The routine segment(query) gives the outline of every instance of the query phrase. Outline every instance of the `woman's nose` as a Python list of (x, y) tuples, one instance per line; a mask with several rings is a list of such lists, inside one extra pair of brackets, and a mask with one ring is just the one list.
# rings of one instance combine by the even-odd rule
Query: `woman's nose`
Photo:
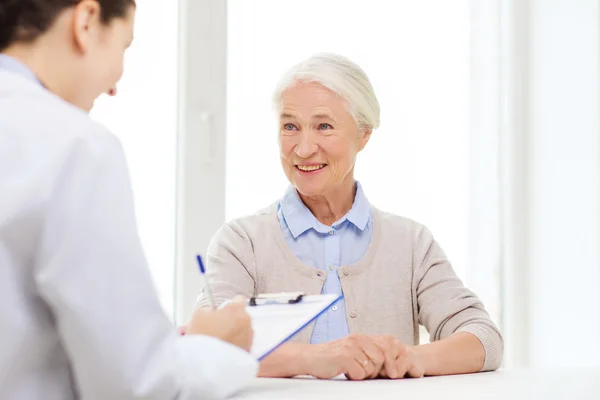
[(313, 140), (310, 134), (304, 133), (300, 135), (298, 144), (296, 145), (295, 152), (298, 156), (304, 159), (308, 158), (314, 154), (318, 151), (318, 146)]

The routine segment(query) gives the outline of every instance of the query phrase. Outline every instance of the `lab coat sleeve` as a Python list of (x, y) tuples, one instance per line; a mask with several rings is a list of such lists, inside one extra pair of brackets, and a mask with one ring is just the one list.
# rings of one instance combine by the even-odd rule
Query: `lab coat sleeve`
[(82, 399), (218, 399), (228, 397), (244, 386), (257, 374), (257, 363), (249, 354), (220, 340), (203, 336), (179, 336), (160, 305), (138, 237), (130, 185), (124, 154), (119, 141), (108, 133), (97, 133), (74, 140), (47, 203), (39, 250), (35, 260), (35, 280), (38, 292), (49, 308), (69, 359), (77, 392)]

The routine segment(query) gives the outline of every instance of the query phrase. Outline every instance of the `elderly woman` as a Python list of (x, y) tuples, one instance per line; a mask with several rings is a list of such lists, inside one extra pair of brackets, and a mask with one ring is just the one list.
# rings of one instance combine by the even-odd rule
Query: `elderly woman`
[[(344, 294), (344, 299), (324, 313), (315, 323), (267, 357), (261, 364), (260, 375), (274, 377), (302, 375), (330, 378), (342, 373), (352, 379), (417, 377), (494, 370), (500, 366), (503, 350), (502, 337), (478, 298), (462, 284), (431, 232), (417, 222), (381, 211), (371, 205), (354, 175), (356, 155), (364, 149), (380, 120), (380, 108), (371, 84), (364, 71), (346, 58), (324, 53), (293, 66), (280, 83), (274, 97), (279, 119), (279, 138), (281, 165), (291, 185), (276, 204), (256, 214), (226, 223), (215, 235), (208, 249), (207, 267), (215, 298), (219, 303), (236, 295), (252, 296), (261, 293), (288, 291), (303, 291), (309, 294)], [(425, 325), (432, 343), (419, 345), (419, 324)], [(201, 291), (198, 306), (208, 305), (205, 293)]]

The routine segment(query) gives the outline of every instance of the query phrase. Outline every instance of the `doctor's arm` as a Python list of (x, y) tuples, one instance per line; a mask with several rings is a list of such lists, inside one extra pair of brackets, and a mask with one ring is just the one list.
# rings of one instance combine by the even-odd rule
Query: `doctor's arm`
[(137, 232), (130, 184), (124, 155), (119, 142), (113, 137), (103, 132), (91, 132), (89, 136), (80, 139), (74, 144), (48, 205), (36, 265), (35, 278), (38, 291), (50, 309), (73, 372), (74, 383), (80, 396), (89, 399), (155, 399), (224, 398), (239, 390), (256, 374), (257, 364), (244, 350), (213, 337), (200, 335), (179, 336), (162, 309), (150, 275)]

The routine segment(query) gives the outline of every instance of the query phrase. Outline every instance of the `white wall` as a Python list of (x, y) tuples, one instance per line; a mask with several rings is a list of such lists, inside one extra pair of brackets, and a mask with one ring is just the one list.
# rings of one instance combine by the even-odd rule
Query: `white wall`
[(531, 216), (531, 306), (531, 365), (538, 366), (600, 365), (600, 188), (599, 61), (599, 9), (597, 0), (534, 0), (531, 9), (530, 115), (531, 119)]
[(175, 239), (177, 113), (177, 80), (178, 2), (171, 0), (157, 0), (150, 2), (138, 2), (133, 44), (126, 54), (124, 75), (118, 86), (118, 95), (114, 98), (102, 97), (96, 103), (91, 116), (111, 130), (123, 143), (131, 176), (139, 233), (149, 266), (163, 306), (170, 316), (174, 309)]
[[(506, 342), (506, 367), (540, 366), (545, 367), (598, 364), (600, 352), (600, 163), (599, 0), (472, 0), (473, 11), (472, 60), (472, 106), (478, 109), (472, 114), (471, 163), (480, 167), (471, 171), (470, 207), (475, 218), (470, 228), (471, 246), (475, 249), (468, 261), (467, 282), (492, 304), (501, 282), (501, 302), (501, 323)], [(200, 283), (193, 256), (196, 251), (204, 252), (209, 239), (225, 217), (225, 89), (227, 13), (222, 0), (188, 0), (181, 15), (188, 24), (184, 28), (181, 117), (178, 265), (178, 314), (180, 322), (188, 316)], [(214, 117), (211, 128), (198, 120), (197, 116), (206, 110)], [(208, 160), (204, 150), (209, 141), (213, 145), (214, 159)]]
[(177, 295), (175, 317), (177, 324), (187, 321), (193, 309), (202, 282), (195, 256), (198, 252), (204, 255), (211, 238), (224, 221), (225, 215), (225, 142), (226, 50), (226, 0), (181, 0), (180, 22), (181, 26), (179, 86), (179, 122), (177, 173), (177, 263), (176, 286)]
[(504, 65), (506, 103), (504, 119), (503, 140), (510, 145), (503, 148), (503, 186), (505, 205), (504, 319), (508, 366), (558, 367), (600, 364), (600, 206), (599, 43), (599, 0), (508, 0), (510, 10), (503, 16), (513, 19), (512, 29), (507, 30), (511, 45), (505, 46), (503, 56), (513, 59)]
[(491, 316), (497, 323), (501, 322), (501, 312), (500, 219), (499, 150), (500, 136), (500, 111), (499, 107), (500, 85), (500, 7), (499, 0), (470, 0), (471, 26), (470, 45), (471, 57), (470, 80), (470, 131), (469, 206), (468, 253), (466, 269), (466, 285), (481, 298)]

